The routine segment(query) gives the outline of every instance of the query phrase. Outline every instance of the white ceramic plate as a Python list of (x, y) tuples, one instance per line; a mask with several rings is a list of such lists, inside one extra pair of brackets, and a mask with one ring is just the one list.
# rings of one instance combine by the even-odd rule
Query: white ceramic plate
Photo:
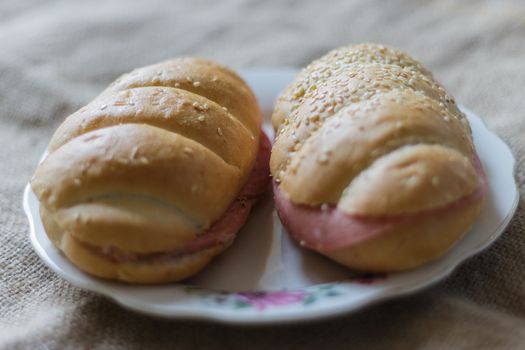
[[(507, 145), (488, 129), (474, 113), (463, 108), (472, 126), (476, 146), (487, 173), (489, 184), (488, 201), (480, 218), (468, 234), (440, 259), (414, 270), (382, 276), (357, 276), (321, 256), (301, 249), (289, 239), (275, 214), (270, 194), (256, 207), (249, 221), (241, 231), (234, 245), (196, 277), (184, 283), (160, 286), (135, 286), (105, 281), (90, 276), (77, 269), (48, 240), (38, 214), (38, 201), (28, 185), (24, 194), (24, 208), (30, 222), (30, 238), (36, 252), (51, 269), (74, 285), (106, 296), (131, 309), (153, 315), (183, 319), (206, 319), (225, 323), (258, 324), (293, 322), (317, 319), (350, 312), (375, 302), (413, 292), (441, 280), (463, 261), (487, 247), (502, 233), (514, 214), (518, 201), (518, 193), (513, 175), (514, 159)], [(265, 115), (269, 117), (276, 96), (297, 72), (293, 69), (262, 69), (244, 71), (243, 75), (257, 95)]]

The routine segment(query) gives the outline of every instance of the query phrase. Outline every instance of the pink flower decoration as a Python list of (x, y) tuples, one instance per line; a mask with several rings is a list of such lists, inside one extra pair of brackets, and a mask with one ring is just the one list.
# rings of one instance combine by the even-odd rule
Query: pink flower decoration
[(264, 310), (268, 306), (278, 306), (292, 304), (300, 302), (304, 299), (305, 293), (301, 291), (277, 291), (273, 292), (242, 292), (237, 294), (240, 299), (254, 307), (260, 311)]

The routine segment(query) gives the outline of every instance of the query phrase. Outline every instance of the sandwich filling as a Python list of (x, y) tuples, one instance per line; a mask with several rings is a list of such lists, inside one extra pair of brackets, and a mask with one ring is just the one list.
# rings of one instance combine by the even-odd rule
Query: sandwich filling
[(273, 183), (275, 202), (281, 221), (291, 235), (303, 246), (319, 251), (329, 252), (355, 245), (387, 233), (403, 225), (409, 225), (425, 218), (449, 213), (462, 207), (482, 200), (487, 190), (487, 183), (486, 176), (477, 155), (474, 155), (474, 164), (479, 177), (479, 185), (475, 191), (442, 207), (417, 213), (391, 216), (374, 216), (376, 217), (346, 214), (334, 206), (311, 207), (306, 205), (292, 203), (283, 193), (275, 181)]

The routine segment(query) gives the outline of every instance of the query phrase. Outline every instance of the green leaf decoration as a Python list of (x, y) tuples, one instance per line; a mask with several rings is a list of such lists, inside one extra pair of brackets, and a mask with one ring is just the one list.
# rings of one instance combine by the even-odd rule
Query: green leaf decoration
[(237, 300), (239, 299), (235, 300), (233, 305), (235, 309), (239, 309), (246, 308), (251, 306), (251, 304), (243, 300)]
[(327, 285), (323, 285), (319, 286), (320, 291), (321, 290), (325, 290), (334, 288), (334, 285), (332, 284), (325, 284)]
[(303, 300), (303, 304), (305, 305), (309, 305), (315, 302), (316, 301), (316, 297), (312, 294), (309, 295), (305, 298)]

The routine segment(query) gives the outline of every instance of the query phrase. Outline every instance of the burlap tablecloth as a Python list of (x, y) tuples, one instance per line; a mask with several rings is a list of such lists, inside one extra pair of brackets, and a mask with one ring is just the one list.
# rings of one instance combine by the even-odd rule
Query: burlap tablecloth
[(406, 50), (422, 60), (461, 102), (475, 111), (510, 145), (517, 159), (516, 175), (522, 197), (525, 197), (525, 3), (520, 1), (313, 1), (142, 1), (15, 1), (0, 1), (0, 348), (58, 349), (67, 348), (98, 349), (216, 348), (239, 349), (302, 349), (376, 349), (525, 348), (525, 204), (521, 199), (517, 214), (505, 233), (490, 249), (465, 263), (447, 280), (417, 295), (387, 302), (335, 320), (284, 327), (246, 328), (155, 319), (128, 311), (103, 298), (71, 286), (46, 268), (29, 246), (27, 223), (21, 207), (22, 189), (30, 177), (51, 133), (64, 117), (87, 102), (118, 75), (134, 68), (178, 55), (201, 55), (238, 67), (303, 65), (330, 49), (344, 44), (370, 41), (386, 43)]

